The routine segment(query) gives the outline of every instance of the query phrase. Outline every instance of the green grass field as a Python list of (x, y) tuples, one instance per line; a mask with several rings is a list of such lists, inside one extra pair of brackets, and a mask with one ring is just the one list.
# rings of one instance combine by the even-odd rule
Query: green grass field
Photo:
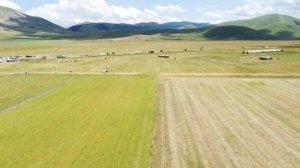
[[(4, 168), (21, 167), (73, 167), (148, 167), (150, 163), (152, 144), (155, 113), (155, 95), (153, 78), (145, 76), (107, 76), (96, 75), (92, 76), (78, 76), (71, 82), (50, 93), (8, 113), (0, 117), (0, 167)], [(0, 80), (1, 86), (7, 85), (12, 81), (24, 80), (22, 76), (5, 76), (6, 80)], [(34, 79), (25, 79), (29, 82), (34, 80), (43, 81), (43, 77), (34, 75), (29, 77)], [(69, 77), (55, 77), (47, 76), (47, 78), (59, 78), (55, 80)], [(1, 97), (3, 99), (10, 99), (10, 95), (5, 98)], [(23, 91), (21, 91), (19, 95), (23, 95)]]
[(70, 80), (75, 77), (69, 76), (65, 76), (43, 75), (27, 76), (21, 75), (15, 76), (7, 75), (3, 75), (5, 76), (0, 76), (0, 86), (1, 84), (0, 91), (1, 94), (0, 99), (0, 112), (5, 109), (11, 107), (9, 106), (17, 105), (28, 99), (33, 98), (31, 97), (37, 96), (51, 89), (54, 89), (59, 86), (62, 85)]

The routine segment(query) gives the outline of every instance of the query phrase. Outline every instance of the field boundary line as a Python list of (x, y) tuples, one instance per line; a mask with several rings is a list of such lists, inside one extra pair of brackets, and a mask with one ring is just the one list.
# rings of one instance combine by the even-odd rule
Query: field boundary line
[(52, 92), (69, 83), (75, 79), (73, 78), (66, 80), (48, 89), (43, 90), (40, 92), (36, 94), (31, 97), (26, 99), (11, 106), (4, 109), (5, 110), (0, 111), (0, 116), (4, 115), (19, 107), (20, 107), (35, 100), (44, 96), (47, 95), (47, 94)]
[[(57, 72), (59, 73), (51, 72), (29, 72), (31, 73), (26, 75), (120, 75), (129, 76), (142, 75), (145, 73), (107, 73), (107, 74), (99, 72), (100, 73), (95, 72), (95, 73), (90, 72), (92, 73), (75, 72), (69, 73), (70, 72), (63, 73)], [(0, 73), (0, 75), (24, 75), (24, 72), (16, 72), (14, 73)]]
[(213, 73), (212, 74), (206, 73), (163, 73), (158, 75), (165, 77), (218, 77), (231, 78), (229, 77), (236, 78), (300, 78), (300, 74), (231, 74)]

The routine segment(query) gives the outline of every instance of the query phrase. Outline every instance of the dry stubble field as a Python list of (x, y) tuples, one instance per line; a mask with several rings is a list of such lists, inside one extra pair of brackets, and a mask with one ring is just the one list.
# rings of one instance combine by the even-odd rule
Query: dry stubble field
[(293, 168), (300, 165), (300, 131), (299, 127), (300, 115), (299, 111), (300, 107), (300, 79), (294, 78), (247, 78), (213, 77), (172, 77), (168, 76), (159, 80), (159, 110), (156, 134), (155, 157), (155, 167), (252, 167), (288, 167)]

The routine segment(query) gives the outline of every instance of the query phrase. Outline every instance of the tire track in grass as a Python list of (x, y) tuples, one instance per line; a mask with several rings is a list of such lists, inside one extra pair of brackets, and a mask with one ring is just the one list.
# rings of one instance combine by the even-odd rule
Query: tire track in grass
[(0, 118), (2, 114), (3, 115), (4, 115), (15, 109), (24, 105), (31, 102), (48, 94), (52, 92), (69, 83), (73, 81), (75, 79), (73, 78), (69, 79), (68, 79), (52, 87), (42, 91), (37, 94), (36, 94), (33, 96), (15, 104), (1, 111), (0, 112)]

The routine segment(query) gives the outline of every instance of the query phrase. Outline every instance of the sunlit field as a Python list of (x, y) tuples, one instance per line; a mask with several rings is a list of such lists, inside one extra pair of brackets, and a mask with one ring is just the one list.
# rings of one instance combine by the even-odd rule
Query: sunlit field
[[(300, 45), (300, 41), (166, 41), (153, 39), (149, 40), (134, 39), (130, 39), (87, 41), (44, 41), (38, 42), (34, 41), (26, 42), (22, 41), (8, 42), (4, 42), (0, 47), (0, 55), (5, 56), (18, 56), (35, 55), (42, 59), (45, 55), (46, 59), (30, 60), (23, 60), (17, 63), (0, 64), (0, 73), (23, 73), (27, 71), (38, 73), (68, 73), (71, 68), (74, 73), (102, 73), (104, 68), (109, 68), (110, 73), (139, 73), (148, 74), (171, 73), (217, 73), (244, 74), (248, 73), (259, 74), (274, 73), (291, 74), (300, 72), (300, 58), (299, 60)], [(255, 54), (243, 54), (242, 52), (248, 50), (259, 49), (263, 46), (267, 46), (279, 48), (284, 50), (284, 52), (265, 53)], [(263, 61), (259, 60), (259, 56), (270, 56), (274, 57), (274, 61)], [(168, 55), (170, 59), (164, 59), (158, 58), (158, 55)], [(65, 59), (56, 59), (56, 55), (62, 55), (66, 57)], [(108, 52), (110, 55), (106, 56), (97, 56)], [(155, 51), (155, 54), (149, 54), (149, 51)], [(112, 55), (113, 51), (116, 55)]]
[[(23, 167), (37, 168), (44, 167), (162, 167), (283, 167), (294, 168), (300, 164), (300, 149), (298, 143), (300, 136), (298, 124), (300, 120), (299, 112), (300, 106), (300, 41), (197, 41), (163, 40), (156, 36), (137, 36), (111, 40), (44, 40), (34, 41), (22, 40), (0, 41), (0, 57), (35, 55), (36, 59), (22, 59), (17, 62), (0, 62), (0, 168)], [(261, 50), (263, 46), (270, 48), (277, 48), (285, 51), (254, 54), (243, 54), (243, 50)], [(273, 60), (263, 61), (258, 58), (262, 56), (271, 56)], [(57, 55), (65, 57), (58, 59)], [(103, 72), (107, 67), (108, 73)], [(164, 56), (170, 58), (158, 58)]]

